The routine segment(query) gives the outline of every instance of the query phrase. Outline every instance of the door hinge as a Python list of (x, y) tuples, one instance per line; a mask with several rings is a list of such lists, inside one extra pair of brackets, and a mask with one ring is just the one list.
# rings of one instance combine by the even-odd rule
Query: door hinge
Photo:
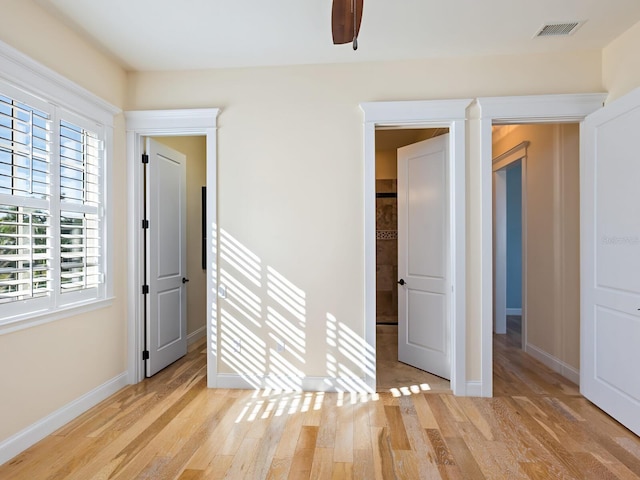
[(144, 350), (142, 353), (142, 360), (148, 360), (149, 358), (149, 352), (148, 350)]
[(143, 296), (145, 294), (149, 294), (149, 285), (142, 285), (142, 292)]
[(148, 229), (149, 227), (149, 221), (145, 219), (143, 220), (142, 221), (142, 229)]
[(142, 154), (142, 163), (144, 164), (148, 164), (149, 162), (149, 155), (147, 154)]

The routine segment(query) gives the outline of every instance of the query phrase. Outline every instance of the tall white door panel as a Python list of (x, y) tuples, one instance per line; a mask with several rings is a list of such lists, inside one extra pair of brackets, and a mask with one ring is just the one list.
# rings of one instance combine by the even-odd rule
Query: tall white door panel
[(147, 168), (147, 215), (149, 220), (148, 237), (148, 253), (147, 264), (149, 292), (147, 306), (147, 346), (149, 357), (146, 363), (146, 374), (150, 377), (187, 353), (186, 321), (186, 156), (151, 139), (147, 139), (146, 150), (149, 157)]
[(640, 129), (640, 89), (588, 116), (583, 125), (581, 165), (581, 270), (581, 391), (584, 396), (640, 436), (640, 157), (637, 140)]
[(447, 134), (398, 149), (398, 272), (399, 276), (398, 315), (398, 357), (400, 361), (449, 379), (450, 375), (450, 302), (449, 221), (449, 152), (449, 135)]

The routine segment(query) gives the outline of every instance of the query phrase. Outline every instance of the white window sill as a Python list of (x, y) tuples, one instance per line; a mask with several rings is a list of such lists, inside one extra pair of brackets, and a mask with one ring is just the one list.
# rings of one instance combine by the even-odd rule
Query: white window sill
[(4, 321), (0, 321), (0, 335), (6, 334), (44, 324), (77, 315), (108, 307), (112, 305), (114, 297), (104, 299), (87, 301), (59, 308), (54, 311), (49, 311), (37, 312), (24, 318), (12, 319), (8, 319)]

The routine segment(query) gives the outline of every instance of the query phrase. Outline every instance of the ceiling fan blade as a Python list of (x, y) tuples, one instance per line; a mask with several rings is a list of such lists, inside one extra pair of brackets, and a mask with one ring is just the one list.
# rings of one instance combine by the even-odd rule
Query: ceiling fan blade
[[(361, 23), (363, 7), (363, 0), (333, 0), (332, 9), (332, 31), (334, 44), (340, 44), (351, 43), (358, 36)], [(354, 19), (354, 6), (355, 8), (355, 22)]]

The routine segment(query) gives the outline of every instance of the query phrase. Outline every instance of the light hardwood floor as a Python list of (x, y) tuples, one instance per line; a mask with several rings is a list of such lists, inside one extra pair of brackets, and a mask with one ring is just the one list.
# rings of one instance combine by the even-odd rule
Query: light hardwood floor
[(446, 380), (398, 361), (398, 325), (376, 325), (376, 370), (377, 392), (394, 391), (415, 385), (419, 386), (423, 385), (430, 390), (445, 393), (450, 391), (450, 382)]
[(0, 479), (204, 479), (448, 479), (640, 479), (640, 440), (581, 397), (576, 387), (523, 353), (508, 335), (495, 339), (495, 397), (490, 399), (453, 397), (450, 393), (404, 389), (397, 397), (390, 393), (364, 395), (308, 393), (278, 394), (261, 391), (208, 390), (205, 381), (205, 355), (202, 345), (153, 378), (123, 390), (4, 465), (0, 467)]

